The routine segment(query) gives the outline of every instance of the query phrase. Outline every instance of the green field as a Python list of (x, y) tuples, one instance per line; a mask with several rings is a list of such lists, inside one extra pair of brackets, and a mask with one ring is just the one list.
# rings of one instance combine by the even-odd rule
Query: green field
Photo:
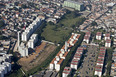
[(82, 24), (85, 19), (85, 18), (82, 17), (77, 15), (74, 15), (74, 12), (71, 12), (71, 13), (64, 15), (64, 17), (56, 24), (51, 23), (47, 23), (46, 27), (44, 28), (42, 34), (40, 35), (46, 39), (44, 40), (50, 41), (56, 43), (60, 43), (64, 41), (71, 33), (75, 31), (76, 27), (78, 28), (79, 25)]

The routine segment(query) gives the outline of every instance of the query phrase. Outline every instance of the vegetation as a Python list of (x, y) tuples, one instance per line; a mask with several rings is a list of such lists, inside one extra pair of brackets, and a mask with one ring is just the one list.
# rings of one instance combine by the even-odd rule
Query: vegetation
[(61, 68), (59, 72), (60, 77), (62, 76), (62, 73), (65, 66), (69, 66), (70, 62), (71, 62), (72, 58), (73, 57), (75, 52), (76, 52), (77, 47), (79, 47), (80, 46), (82, 41), (84, 37), (84, 33), (81, 33), (81, 35), (78, 42), (76, 43), (74, 47), (71, 48), (71, 50), (66, 57), (66, 59), (65, 59)]
[(40, 36), (38, 36), (40, 40), (45, 38), (43, 37), (41, 37), (41, 33), (43, 32), (43, 27), (44, 29), (46, 25), (46, 21), (44, 21), (40, 24), (42, 25), (34, 32), (39, 35)]
[(47, 58), (44, 62), (37, 66), (27, 72), (27, 76), (37, 73), (37, 72), (43, 70), (41, 69), (45, 69), (56, 55), (59, 51), (59, 48), (60, 50), (62, 46), (61, 46), (57, 47), (57, 48), (50, 56), (49, 54), (49, 58)]
[(4, 26), (5, 24), (3, 20), (0, 20), (0, 28)]
[[(74, 28), (79, 26), (81, 24), (82, 24), (85, 19), (85, 18), (79, 16), (77, 12), (76, 11), (74, 15), (74, 12), (70, 12), (69, 10), (68, 14), (64, 15), (62, 19), (60, 20), (63, 20), (57, 23), (59, 24), (54, 25), (56, 24), (50, 23), (52, 22), (47, 23), (44, 21), (41, 25), (39, 29), (37, 29), (35, 33), (37, 33), (39, 36), (40, 34), (39, 38), (40, 40), (43, 39), (56, 43), (60, 43), (60, 46), (56, 48), (56, 49), (50, 56), (49, 54), (49, 58), (48, 58), (42, 63), (36, 66), (32, 69), (27, 72), (24, 73), (26, 73), (26, 77), (28, 77), (30, 75), (37, 73), (38, 71), (42, 71), (41, 70), (46, 68), (59, 51), (64, 44), (66, 40), (68, 40), (71, 34), (74, 30)], [(80, 34), (82, 34), (80, 38), (79, 37), (80, 42), (79, 40), (78, 43), (74, 46), (76, 47), (73, 47), (71, 51), (68, 55), (65, 62), (64, 63), (62, 67), (62, 70), (60, 72), (64, 69), (64, 67), (69, 60), (72, 60), (69, 58), (73, 55), (70, 55), (73, 53), (74, 55), (74, 52), (76, 49), (80, 44), (83, 38), (84, 34), (82, 33)], [(15, 69), (13, 73), (8, 76), (9, 77), (23, 77), (23, 74), (20, 69), (21, 67), (19, 66), (15, 66), (20, 68), (16, 70)], [(26, 8), (26, 6), (22, 5), (22, 7)], [(76, 23), (77, 25), (75, 25)]]
[(92, 26), (96, 26), (97, 24), (94, 20), (91, 24)]
[(112, 57), (113, 49), (112, 48), (108, 48), (107, 51), (106, 56), (106, 60), (105, 58), (107, 65), (107, 71), (106, 75), (107, 77), (110, 76), (111, 67), (112, 61)]
[(8, 38), (2, 35), (0, 35), (0, 40), (3, 40), (8, 39)]
[(44, 27), (42, 34), (42, 38), (43, 36), (45, 40), (50, 41), (56, 43), (54, 42), (58, 43), (62, 43), (64, 41), (61, 41), (65, 39), (69, 36), (68, 35), (75, 31), (76, 27), (79, 27), (80, 23), (81, 25), (85, 19), (85, 18), (78, 16), (80, 15), (76, 12), (77, 13), (68, 11), (68, 14), (64, 15), (60, 21), (56, 24), (50, 23), (52, 22), (47, 23), (45, 29)]
[(27, 5), (23, 4), (22, 3), (21, 8), (28, 8)]
[[(27, 76), (29, 76), (29, 75), (37, 73), (38, 71), (42, 71), (40, 70), (47, 68), (45, 67), (49, 67), (48, 66), (53, 59), (59, 51), (64, 44), (66, 39), (67, 41), (69, 39), (70, 35), (70, 33), (68, 37), (68, 38), (64, 39), (62, 43), (61, 43), (59, 47), (57, 47), (55, 51), (50, 55), (49, 54), (49, 58), (48, 58), (42, 63), (38, 65), (32, 69), (27, 72)], [(46, 25), (44, 24), (43, 24), (44, 26)], [(38, 30), (37, 32), (39, 33)], [(41, 31), (40, 32), (41, 34)]]
[(0, 4), (0, 6), (5, 7), (5, 5), (4, 4)]

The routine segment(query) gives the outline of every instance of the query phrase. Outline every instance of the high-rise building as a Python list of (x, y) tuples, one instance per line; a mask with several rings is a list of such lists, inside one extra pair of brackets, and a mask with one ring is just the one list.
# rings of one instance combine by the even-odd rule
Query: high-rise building
[(28, 42), (28, 48), (34, 48), (35, 43), (38, 41), (38, 35), (37, 34), (33, 34), (30, 38), (30, 40)]
[(68, 0), (64, 1), (64, 2), (63, 6), (66, 7), (74, 8), (75, 10), (79, 10), (80, 11), (84, 10), (84, 4), (82, 3), (77, 2), (69, 0)]
[(34, 32), (40, 25), (41, 23), (41, 19), (39, 18), (35, 18), (37, 19), (33, 21), (32, 24), (30, 24), (22, 34), (22, 41), (28, 41), (30, 37)]
[(26, 47), (25, 46), (23, 42), (22, 41), (21, 45), (20, 45), (18, 50), (22, 57), (23, 56), (24, 58), (24, 56), (28, 56), (28, 48)]

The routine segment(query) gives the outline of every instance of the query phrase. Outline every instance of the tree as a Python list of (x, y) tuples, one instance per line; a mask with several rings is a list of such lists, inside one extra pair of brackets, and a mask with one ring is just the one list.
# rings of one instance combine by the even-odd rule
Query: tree
[(27, 8), (27, 6), (23, 4), (20, 6), (23, 8)]
[(65, 25), (63, 24), (58, 25), (61, 27)]
[(4, 40), (8, 38), (7, 37), (0, 35), (0, 40)]
[(71, 27), (74, 29), (75, 27), (74, 23)]
[(97, 24), (94, 20), (91, 24), (92, 26), (96, 26)]
[(17, 2), (13, 3), (17, 6), (18, 6), (19, 2)]
[(3, 20), (1, 20), (0, 23), (0, 28), (4, 26), (5, 24)]

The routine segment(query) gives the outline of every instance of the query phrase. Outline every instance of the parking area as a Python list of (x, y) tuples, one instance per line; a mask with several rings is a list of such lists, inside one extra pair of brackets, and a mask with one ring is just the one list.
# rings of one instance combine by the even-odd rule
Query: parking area
[(92, 45), (88, 46), (86, 54), (84, 55), (84, 59), (82, 65), (81, 63), (80, 69), (78, 73), (79, 73), (78, 76), (84, 77), (88, 77), (86, 76), (91, 77), (92, 77), (94, 73), (94, 68), (96, 63), (98, 52), (98, 47), (96, 46), (95, 46)]

